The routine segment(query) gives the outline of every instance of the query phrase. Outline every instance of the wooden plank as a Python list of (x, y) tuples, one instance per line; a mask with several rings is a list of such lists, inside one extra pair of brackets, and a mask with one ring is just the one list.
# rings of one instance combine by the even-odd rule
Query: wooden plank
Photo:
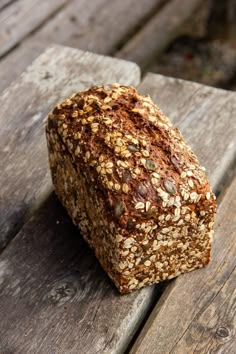
[(15, 1), (18, 1), (16, 0), (1, 0), (0, 5), (0, 10), (1, 10), (5, 7), (9, 5), (11, 3)]
[(149, 18), (159, 7), (165, 0), (145, 0), (145, 6), (135, 0), (126, 0), (124, 3), (119, 0), (97, 0), (95, 1), (79, 0), (72, 1), (39, 29), (22, 42), (19, 47), (16, 48), (0, 61), (0, 91), (7, 87), (46, 47), (52, 43), (56, 43), (104, 54), (113, 54), (126, 39), (136, 31), (138, 26)]
[(96, 84), (115, 82), (137, 85), (139, 81), (140, 71), (136, 64), (93, 54), (69, 48), (56, 46), (48, 50), (33, 63), (24, 74), (7, 89), (3, 93), (0, 99), (1, 112), (0, 117), (0, 155), (1, 167), (0, 182), (1, 188), (0, 211), (0, 249), (4, 247), (19, 229), (28, 217), (51, 189), (51, 182), (48, 168), (43, 119), (50, 110), (61, 100), (73, 93)]
[[(0, 304), (2, 319), (0, 323), (1, 343), (0, 351), (13, 351), (17, 348), (18, 353), (122, 353), (127, 347), (137, 329), (158, 295), (161, 285), (147, 287), (130, 295), (120, 296), (99, 266), (95, 258), (78, 234), (53, 196), (50, 196), (42, 207), (24, 227), (2, 254), (0, 260)], [(182, 99), (188, 111), (188, 106), (191, 102), (186, 91), (186, 101), (183, 95)], [(180, 85), (173, 85), (173, 89), (177, 94)], [(201, 96), (201, 106), (208, 108), (204, 105), (205, 99)], [(140, 89), (144, 91), (146, 78)], [(211, 147), (206, 144), (206, 148), (209, 152)], [(207, 134), (204, 130), (202, 134), (207, 138)], [(208, 114), (207, 109), (204, 114)]]
[(12, 48), (23, 38), (37, 28), (48, 18), (65, 4), (69, 0), (52, 0), (48, 1), (36, 0), (21, 0), (19, 1), (13, 2), (3, 9), (0, 13), (0, 57), (6, 53)]
[(134, 293), (128, 296), (121, 296), (101, 268), (92, 252), (84, 242), (55, 197), (51, 195), (38, 213), (23, 228), (17, 236), (1, 255), (0, 262), (0, 304), (1, 310), (0, 333), (0, 353), (6, 353), (33, 354), (58, 353), (56, 354), (99, 353), (107, 354), (116, 353), (122, 353), (128, 342), (141, 322), (155, 296), (156, 288), (150, 287)]
[(48, 47), (48, 43), (42, 42), (38, 42), (29, 40), (25, 41), (3, 58), (0, 61), (0, 93), (11, 84), (14, 80), (16, 80), (21, 73), (43, 52)]
[[(158, 10), (161, 5), (170, 0), (145, 0), (145, 7), (143, 3), (136, 0), (127, 0), (123, 2), (119, 0), (102, 0), (97, 0), (90, 3), (86, 0), (75, 1), (75, 0), (63, 11), (62, 11), (53, 19), (46, 24), (41, 30), (37, 32), (35, 38), (41, 40), (63, 44), (70, 46), (103, 54), (114, 54), (123, 42), (128, 38), (150, 17)], [(63, 26), (59, 25), (63, 22)], [(83, 14), (83, 19), (80, 18)]]
[(228, 181), (232, 177), (231, 172), (232, 167), (236, 165), (236, 127), (235, 123), (236, 107), (236, 96), (234, 92), (227, 91), (210, 87), (195, 83), (173, 78), (168, 78), (161, 75), (149, 73), (144, 79), (140, 87), (140, 91), (145, 94), (149, 94), (154, 100), (169, 117), (177, 127), (179, 127), (185, 139), (196, 153), (202, 163), (206, 168), (212, 184), (216, 193), (219, 194), (223, 187)]
[(230, 354), (235, 353), (236, 343), (235, 331), (236, 323), (236, 293), (235, 289), (236, 279), (236, 246), (235, 242), (236, 228), (236, 177), (225, 195), (218, 211), (218, 218), (214, 240), (213, 255), (210, 265), (203, 269), (198, 271), (184, 275), (171, 282), (153, 311), (132, 349), (130, 353), (140, 354), (167, 353), (173, 353), (177, 354), (188, 353), (219, 353)]
[(184, 29), (184, 26), (189, 19), (193, 17), (196, 12), (204, 5), (206, 6), (206, 2), (203, 0), (172, 0), (155, 15), (152, 18), (145, 26), (141, 28), (139, 32), (129, 40), (117, 54), (117, 57), (123, 58), (128, 60), (135, 61), (141, 68), (145, 69), (149, 63), (153, 60), (153, 58), (165, 50), (172, 41), (180, 35), (189, 31), (189, 28)]

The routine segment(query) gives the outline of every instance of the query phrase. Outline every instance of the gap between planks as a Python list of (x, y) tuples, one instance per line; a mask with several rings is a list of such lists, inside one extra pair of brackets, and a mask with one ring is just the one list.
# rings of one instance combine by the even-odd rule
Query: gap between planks
[[(136, 64), (117, 59), (97, 55), (70, 48), (55, 46), (45, 52), (22, 75), (5, 90), (0, 98), (1, 112), (0, 119), (1, 129), (0, 133), (1, 143), (0, 158), (2, 172), (0, 176), (1, 191), (0, 208), (1, 217), (0, 222), (1, 229), (0, 240), (0, 249), (6, 246), (27, 219), (51, 191), (51, 180), (48, 166), (44, 127), (42, 121), (51, 109), (61, 100), (75, 92), (89, 87), (95, 84), (118, 82), (135, 85), (139, 84), (140, 76), (140, 70)], [(19, 116), (21, 120), (19, 125)]]
[[(180, 11), (181, 6), (183, 6), (183, 0), (146, 0), (144, 8), (142, 3), (135, 0), (128, 0), (122, 3), (118, 0), (113, 1), (103, 0), (97, 0), (93, 3), (86, 0), (77, 1), (75, 0), (70, 2), (41, 28), (34, 33), (28, 36), (11, 52), (0, 62), (1, 71), (0, 76), (0, 90), (4, 88), (19, 74), (51, 43), (66, 44), (67, 46), (78, 47), (84, 50), (89, 50), (97, 53), (113, 55), (127, 59), (133, 55), (132, 59), (143, 67), (144, 63), (136, 53), (143, 51), (145, 54), (145, 61), (150, 61), (153, 54), (153, 49), (159, 51), (170, 43), (170, 41), (180, 33), (185, 33), (189, 31), (186, 25), (181, 30), (181, 24), (202, 6), (202, 0), (192, 0), (185, 2), (184, 11)], [(176, 22), (176, 13), (179, 13), (178, 18), (183, 19)], [(125, 44), (124, 41), (131, 35), (131, 39)], [(35, 28), (35, 23), (33, 25), (29, 32)], [(18, 32), (16, 23), (14, 31)], [(145, 40), (137, 40), (144, 36)], [(115, 19), (111, 14), (116, 13)], [(163, 32), (162, 28), (169, 29)], [(11, 45), (9, 41), (5, 45)], [(158, 29), (161, 23), (161, 30)], [(142, 24), (141, 30), (138, 28)], [(130, 46), (133, 48), (130, 52)]]
[[(26, 348), (32, 350), (36, 347), (45, 350), (45, 346), (53, 348), (60, 345), (67, 345), (65, 338), (61, 338), (60, 334), (65, 332), (65, 324), (69, 323), (68, 329), (72, 337), (74, 325), (78, 333), (78, 325), (84, 324), (86, 331), (91, 331), (90, 323), (92, 317), (94, 329), (92, 333), (95, 345), (103, 352), (121, 352), (128, 344), (157, 295), (160, 286), (149, 287), (125, 297), (118, 296), (111, 283), (97, 265), (94, 271), (94, 266), (97, 262), (92, 254), (87, 255), (88, 247), (81, 241), (75, 237), (76, 231), (71, 229), (71, 225), (53, 197), (50, 197), (46, 203), (23, 228), (16, 238), (5, 251), (0, 259), (3, 263), (2, 281), (10, 286), (3, 289), (5, 295), (3, 309), (7, 309), (12, 317), (3, 316), (4, 320), (3, 328), (8, 330), (8, 336), (2, 346), (9, 349), (16, 344), (22, 346), (24, 353)], [(191, 117), (194, 102), (203, 107), (201, 113), (211, 115), (217, 118), (217, 113), (226, 101), (228, 113), (224, 116), (228, 124), (227, 132), (230, 138), (231, 126), (231, 117), (230, 113), (235, 107), (233, 103), (232, 93), (178, 80), (168, 79), (158, 75), (149, 74), (140, 87), (141, 92), (149, 91), (156, 101), (155, 93), (164, 91), (159, 97), (158, 102), (164, 111), (168, 110), (174, 114), (177, 123), (177, 117), (186, 114), (185, 118)], [(16, 293), (16, 299), (24, 291), (24, 303), (32, 302), (31, 296), (36, 297), (34, 301), (40, 306), (40, 312), (43, 322), (38, 323), (41, 333), (47, 333), (50, 326), (50, 332), (43, 342), (35, 334), (36, 328), (32, 325), (38, 319), (33, 306), (26, 319), (21, 313), (24, 309), (22, 302), (16, 309), (12, 295)], [(43, 95), (48, 93), (41, 89), (39, 85), (45, 86), (43, 79), (45, 73), (49, 76), (55, 72), (52, 65), (52, 71), (43, 65), (41, 69), (32, 67), (27, 73), (29, 77), (24, 84), (28, 83), (31, 74), (31, 82), (37, 83), (39, 91), (42, 96), (42, 104), (37, 97), (35, 103), (34, 113), (37, 105), (47, 105)], [(70, 62), (77, 51), (66, 48), (57, 48), (59, 52), (64, 51), (64, 66), (68, 66), (71, 70), (65, 76), (70, 84), (74, 85), (74, 72)], [(22, 334), (15, 335), (14, 324), (22, 328), (31, 328), (31, 334), (21, 342)], [(202, 114), (196, 122), (195, 129), (207, 136), (208, 132), (206, 123), (201, 123)], [(214, 178), (215, 169), (210, 165), (213, 164), (217, 168), (216, 160), (209, 158), (206, 153), (206, 162), (211, 169), (210, 177)], [(84, 346), (91, 342), (84, 343), (80, 341), (73, 338), (69, 339), (70, 344), (78, 353), (78, 345)], [(38, 65), (45, 64), (45, 55), (51, 59), (53, 55), (49, 52), (37, 60)], [(217, 135), (222, 131), (221, 125), (215, 119), (213, 126)], [(77, 312), (81, 301), (81, 296), (90, 302), (83, 301), (85, 312), (81, 313)], [(60, 290), (68, 287), (69, 294), (73, 294), (72, 298), (64, 299), (64, 292)], [(229, 155), (229, 150), (219, 152), (219, 161), (225, 160), (224, 154)], [(57, 85), (51, 80), (52, 87), (50, 91), (58, 96)], [(85, 278), (77, 273), (81, 265), (85, 267)], [(69, 310), (67, 318), (61, 307), (64, 302)], [(14, 278), (9, 278), (9, 273), (21, 279), (15, 286)], [(190, 134), (189, 138), (193, 145), (198, 136)], [(137, 67), (134, 66), (134, 81), (137, 80)], [(172, 100), (168, 100), (169, 91), (174, 91)], [(75, 310), (78, 323), (71, 317)], [(169, 90), (161, 90), (164, 81)], [(97, 56), (103, 59), (106, 70), (108, 65), (104, 57)], [(116, 62), (116, 69), (118, 63), (116, 59), (106, 58), (110, 61)], [(104, 320), (104, 314), (107, 310), (109, 317)], [(185, 129), (184, 120), (178, 123)], [(116, 314), (115, 319), (110, 315), (112, 311)], [(217, 148), (216, 141), (213, 141), (213, 148)], [(93, 63), (96, 56), (90, 54)], [(85, 316), (86, 320), (82, 321), (79, 316)], [(26, 113), (26, 122), (31, 113)], [(46, 289), (44, 294), (38, 289)], [(58, 291), (62, 295), (55, 298)], [(130, 67), (127, 76), (130, 80)], [(42, 172), (49, 167), (44, 165)], [(40, 76), (33, 77), (38, 71)], [(210, 152), (210, 147), (206, 145), (206, 149)], [(212, 105), (217, 100), (219, 105)], [(91, 302), (95, 304), (90, 310)], [(24, 261), (20, 261), (20, 257), (24, 257)], [(96, 286), (98, 278), (100, 286)], [(104, 338), (101, 342), (96, 338)], [(93, 71), (98, 72), (97, 66)], [(179, 94), (182, 101), (177, 98)], [(198, 95), (201, 90), (203, 95)], [(61, 260), (59, 265), (56, 260)], [(46, 159), (46, 152), (43, 158)], [(192, 100), (196, 96), (196, 101)], [(199, 120), (201, 124), (197, 126)], [(32, 289), (36, 289), (32, 294)], [(49, 313), (53, 314), (50, 318)]]

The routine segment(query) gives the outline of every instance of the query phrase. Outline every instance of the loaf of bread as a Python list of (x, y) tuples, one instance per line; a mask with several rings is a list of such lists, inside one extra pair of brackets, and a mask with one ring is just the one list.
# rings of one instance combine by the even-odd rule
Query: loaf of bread
[(150, 284), (173, 278), (181, 274), (205, 266), (209, 262), (212, 242), (213, 228), (216, 209), (215, 199), (203, 168), (189, 146), (185, 143), (179, 130), (173, 127), (170, 121), (152, 101), (149, 97), (138, 94), (135, 88), (114, 84), (94, 87), (74, 95), (56, 107), (48, 117), (46, 129), (50, 166), (55, 192), (73, 221), (79, 228), (84, 238), (93, 249), (100, 263), (121, 293), (126, 293)]

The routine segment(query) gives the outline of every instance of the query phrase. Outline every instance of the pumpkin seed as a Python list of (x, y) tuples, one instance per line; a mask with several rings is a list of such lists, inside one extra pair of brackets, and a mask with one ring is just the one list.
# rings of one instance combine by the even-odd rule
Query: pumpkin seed
[(164, 186), (167, 192), (172, 195), (175, 195), (177, 191), (175, 186), (173, 182), (171, 180), (167, 179), (165, 180), (164, 181)]
[(114, 210), (114, 213), (116, 217), (120, 217), (124, 212), (125, 208), (125, 205), (123, 201), (120, 200), (116, 202)]
[(146, 161), (146, 165), (147, 169), (152, 170), (150, 171), (154, 171), (156, 168), (157, 167), (154, 161), (150, 159), (147, 159)]

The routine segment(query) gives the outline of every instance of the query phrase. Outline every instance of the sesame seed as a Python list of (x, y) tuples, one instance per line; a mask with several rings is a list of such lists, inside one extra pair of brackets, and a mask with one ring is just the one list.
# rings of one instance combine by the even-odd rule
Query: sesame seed
[(121, 186), (117, 183), (116, 182), (114, 186), (116, 191), (119, 191), (121, 188)]
[(146, 213), (149, 209), (151, 204), (150, 201), (147, 201), (145, 205), (145, 207)]
[(129, 189), (129, 188), (128, 184), (124, 183), (122, 186), (122, 190), (124, 193), (128, 193)]
[(212, 228), (214, 224), (214, 222), (211, 222), (208, 224), (209, 228)]
[(78, 117), (78, 111), (74, 111), (72, 114), (73, 119), (74, 118)]
[(134, 173), (138, 175), (142, 172), (141, 171), (137, 166), (134, 170)]
[(206, 199), (209, 200), (211, 195), (211, 194), (212, 193), (208, 192), (206, 194)]
[(149, 157), (149, 152), (147, 150), (143, 150), (142, 153), (143, 156), (145, 157)]
[(144, 203), (140, 202), (139, 202), (135, 205), (135, 209), (144, 209)]
[(161, 231), (161, 233), (165, 234), (169, 232), (169, 228), (163, 228)]
[(76, 139), (77, 140), (81, 138), (81, 133), (77, 132), (76, 134), (75, 132), (74, 139)]
[(182, 178), (186, 178), (187, 175), (186, 172), (183, 171), (180, 176)]
[(185, 216), (185, 220), (188, 221), (190, 221), (191, 217), (190, 214), (186, 214)]
[(191, 188), (195, 187), (194, 186), (193, 180), (192, 179), (188, 179), (188, 183)]
[(180, 215), (176, 215), (178, 216), (174, 216), (172, 220), (174, 222), (178, 221), (180, 219)]
[(152, 263), (148, 260), (147, 259), (144, 263), (145, 266), (149, 267), (151, 264)]
[(112, 168), (113, 166), (113, 162), (107, 162), (106, 164), (106, 168)]
[(131, 249), (132, 252), (136, 252), (137, 251), (137, 247), (136, 246), (132, 246)]
[(122, 139), (118, 138), (116, 140), (116, 145), (120, 147), (124, 144), (123, 143)]
[(192, 192), (191, 194), (190, 192), (190, 199), (192, 199), (194, 201), (197, 199), (198, 195), (196, 192)]
[(188, 172), (187, 170), (187, 176), (189, 176), (189, 177), (193, 176), (193, 172), (189, 170)]
[(145, 233), (148, 233), (152, 230), (152, 226), (149, 225), (146, 229), (145, 227)]
[(112, 98), (108, 96), (104, 99), (104, 103), (109, 103), (112, 99)]
[(184, 196), (184, 200), (187, 201), (189, 197), (189, 193), (185, 192)]
[(113, 185), (113, 181), (108, 181), (107, 185), (109, 189), (112, 189)]
[(160, 175), (158, 173), (154, 172), (153, 171), (152, 176), (156, 178), (160, 178)]
[(159, 184), (159, 180), (153, 177), (152, 176), (151, 181), (153, 185), (158, 185)]
[(94, 116), (91, 116), (87, 118), (88, 122), (92, 123), (94, 119)]
[(176, 208), (174, 211), (175, 216), (179, 216), (180, 214), (180, 208)]
[(89, 159), (90, 157), (90, 152), (88, 151), (86, 151), (85, 156), (86, 159)]
[(79, 154), (81, 150), (79, 146), (78, 145), (75, 151), (75, 154), (76, 156), (79, 155)]

